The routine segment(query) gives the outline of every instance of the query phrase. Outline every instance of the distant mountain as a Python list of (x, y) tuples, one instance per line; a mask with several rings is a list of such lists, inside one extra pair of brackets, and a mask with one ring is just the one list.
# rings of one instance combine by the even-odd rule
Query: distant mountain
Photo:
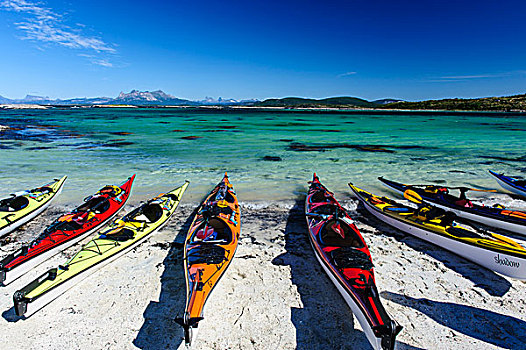
[(149, 92), (151, 91), (145, 91), (133, 90), (129, 93), (121, 92), (117, 98), (111, 100), (103, 104), (119, 104), (142, 105), (191, 105), (196, 103), (185, 99), (181, 99), (171, 95), (167, 94), (160, 90)]
[(251, 105), (256, 103), (260, 101), (256, 99), (243, 100), (227, 99), (220, 97), (217, 99), (215, 99), (211, 97), (206, 97), (204, 100), (196, 101), (199, 105), (226, 105), (224, 106), (233, 105)]
[(0, 96), (0, 104), (7, 104), (11, 103), (12, 100), (4, 97), (2, 96)]
[(384, 105), (392, 103), (402, 102), (406, 102), (405, 101), (397, 99), (393, 99), (385, 98), (387, 99), (382, 99), (371, 101), (373, 103), (379, 105)]
[(23, 99), (10, 99), (0, 96), (0, 104), (31, 104), (64, 106), (73, 105), (126, 105), (149, 106), (159, 105), (159, 106), (182, 105), (188, 106), (211, 105), (221, 105), (225, 106), (242, 105), (251, 105), (259, 101), (254, 99), (252, 100), (243, 100), (239, 101), (234, 99), (224, 99), (220, 97), (217, 100), (211, 97), (207, 97), (203, 100), (199, 101), (193, 101), (176, 97), (160, 90), (152, 91), (145, 91), (133, 90), (128, 93), (121, 92), (116, 98), (105, 97), (87, 98), (57, 99), (53, 100), (47, 97), (28, 95)]

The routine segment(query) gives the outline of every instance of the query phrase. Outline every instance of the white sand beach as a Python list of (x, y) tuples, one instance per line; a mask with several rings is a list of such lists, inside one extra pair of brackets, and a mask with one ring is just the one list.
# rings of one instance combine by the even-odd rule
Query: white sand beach
[[(207, 303), (194, 349), (371, 349), (355, 317), (319, 265), (309, 244), (302, 200), (288, 205), (242, 205), (243, 226), (239, 246), (234, 260)], [(27, 275), (0, 290), (0, 342), (2, 349), (184, 349), (181, 327), (173, 320), (183, 314), (185, 302), (185, 282), (182, 263), (182, 246), (191, 213), (197, 204), (185, 203), (178, 209), (168, 225), (137, 248), (97, 272), (27, 319), (18, 319), (14, 314), (12, 294), (49, 268), (65, 262), (80, 246), (75, 246), (49, 260)], [(375, 266), (377, 285), (386, 309), (404, 328), (397, 338), (399, 349), (526, 349), (526, 283), (503, 277), (432, 245), (394, 230), (356, 209), (356, 201), (348, 200), (341, 203), (349, 209), (370, 248)], [(42, 216), (0, 241), (0, 254), (4, 255), (31, 239), (66, 208), (56, 206), (47, 210)]]

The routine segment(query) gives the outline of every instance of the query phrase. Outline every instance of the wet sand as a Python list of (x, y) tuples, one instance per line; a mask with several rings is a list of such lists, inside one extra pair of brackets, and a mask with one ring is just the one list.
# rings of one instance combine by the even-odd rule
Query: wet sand
[[(371, 349), (368, 342), (356, 319), (317, 261), (308, 240), (303, 210), (303, 201), (299, 200), (289, 205), (242, 205), (243, 226), (239, 246), (234, 260), (207, 303), (194, 349)], [(18, 319), (14, 314), (12, 299), (13, 293), (50, 268), (62, 263), (79, 249), (77, 245), (51, 259), (7, 287), (0, 287), (0, 342), (5, 349), (171, 349), (184, 348), (181, 327), (173, 321), (183, 314), (185, 302), (185, 282), (182, 265), (183, 243), (191, 213), (197, 204), (186, 203), (179, 208), (167, 226), (132, 251), (92, 275), (27, 319)], [(526, 283), (503, 277), (432, 245), (392, 229), (368, 215), (351, 200), (341, 203), (349, 209), (370, 248), (375, 266), (377, 285), (386, 309), (404, 328), (397, 338), (399, 349), (526, 349)], [(7, 254), (39, 233), (41, 229), (67, 208), (54, 206), (37, 219), (0, 241), (0, 256)]]

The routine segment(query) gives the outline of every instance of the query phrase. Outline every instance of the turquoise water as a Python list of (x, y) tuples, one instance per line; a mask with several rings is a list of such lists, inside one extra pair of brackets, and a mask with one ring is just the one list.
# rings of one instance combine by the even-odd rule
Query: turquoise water
[[(107, 183), (118, 183), (133, 173), (137, 174), (133, 197), (141, 200), (180, 184), (186, 179), (191, 180), (186, 199), (198, 201), (221, 177), (226, 169), (242, 201), (292, 201), (305, 189), (313, 171), (317, 172), (323, 182), (340, 196), (349, 196), (348, 181), (373, 191), (382, 191), (382, 187), (376, 179), (380, 175), (404, 182), (462, 184), (498, 188), (486, 171), (490, 169), (516, 175), (526, 174), (526, 117), (461, 114), (462, 115), (384, 115), (281, 112), (262, 112), (203, 110), (173, 109), (79, 109), (47, 110), (0, 110), (0, 124), (13, 129), (0, 131), (0, 196), (40, 184), (67, 173), (69, 177), (60, 200), (64, 203), (75, 202)], [(182, 139), (189, 136), (200, 137), (193, 139)]]

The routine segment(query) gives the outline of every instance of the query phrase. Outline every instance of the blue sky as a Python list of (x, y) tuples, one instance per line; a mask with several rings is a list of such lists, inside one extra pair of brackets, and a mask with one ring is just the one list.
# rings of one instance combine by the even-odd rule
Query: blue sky
[(121, 91), (159, 89), (182, 98), (201, 99), (207, 96), (242, 99), (294, 96), (314, 97), (353, 96), (369, 99), (388, 97), (415, 100), (435, 98), (496, 96), (526, 93), (526, 0), (496, 1), (280, 1), (104, 1), (0, 0), (0, 42), (3, 48), (0, 58), (0, 95), (11, 98), (21, 98), (27, 94), (45, 95), (53, 98), (115, 96)]

